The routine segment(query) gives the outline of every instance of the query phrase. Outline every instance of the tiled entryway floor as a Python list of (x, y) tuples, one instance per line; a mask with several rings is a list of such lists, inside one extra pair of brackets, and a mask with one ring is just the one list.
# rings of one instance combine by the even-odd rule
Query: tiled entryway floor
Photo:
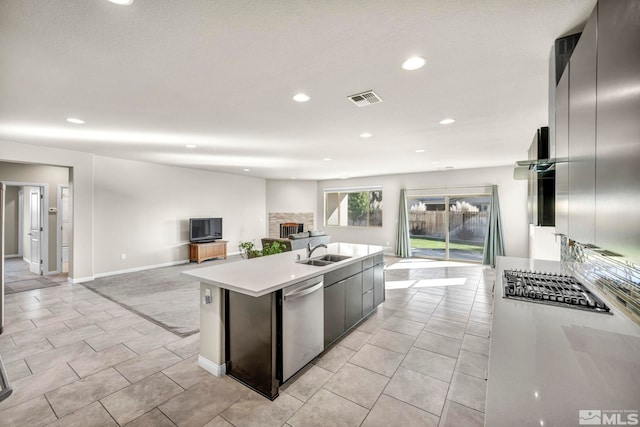
[(5, 332), (0, 337), (0, 351), (14, 389), (13, 395), (0, 404), (0, 425), (7, 426), (212, 426), (482, 426), (485, 400), (494, 270), (482, 266), (438, 261), (388, 258), (387, 300), (375, 313), (281, 388), (280, 396), (272, 403), (228, 377), (214, 377), (197, 366), (199, 334), (182, 339), (80, 285), (68, 285), (7, 295), (5, 309)]

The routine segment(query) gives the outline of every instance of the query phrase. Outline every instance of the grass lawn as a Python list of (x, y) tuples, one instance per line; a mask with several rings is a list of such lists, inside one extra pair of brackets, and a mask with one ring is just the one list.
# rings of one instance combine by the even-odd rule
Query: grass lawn
[[(443, 241), (426, 239), (422, 238), (411, 238), (411, 247), (418, 249), (438, 249), (445, 250), (445, 242)], [(455, 249), (459, 250), (476, 251), (483, 252), (483, 246), (479, 246), (466, 244), (454, 243), (450, 243), (449, 246), (450, 250)]]

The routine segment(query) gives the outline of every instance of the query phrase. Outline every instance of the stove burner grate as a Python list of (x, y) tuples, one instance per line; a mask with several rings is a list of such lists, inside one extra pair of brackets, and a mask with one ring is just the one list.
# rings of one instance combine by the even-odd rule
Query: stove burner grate
[(598, 297), (573, 277), (564, 275), (516, 270), (504, 270), (504, 297), (507, 298), (573, 308), (611, 314), (608, 306)]

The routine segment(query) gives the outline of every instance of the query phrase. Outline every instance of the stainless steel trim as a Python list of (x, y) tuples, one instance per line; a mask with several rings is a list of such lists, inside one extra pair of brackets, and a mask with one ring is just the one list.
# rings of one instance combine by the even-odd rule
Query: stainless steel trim
[(285, 295), (284, 296), (285, 301), (292, 300), (296, 299), (311, 293), (323, 287), (323, 283), (321, 280), (320, 282), (314, 285), (298, 290), (295, 291)]

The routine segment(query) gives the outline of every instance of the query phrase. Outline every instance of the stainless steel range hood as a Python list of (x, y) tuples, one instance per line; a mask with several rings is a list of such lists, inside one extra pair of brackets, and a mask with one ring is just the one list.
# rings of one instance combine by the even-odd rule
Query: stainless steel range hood
[(566, 159), (555, 159), (551, 159), (529, 160), (517, 161), (514, 166), (513, 178), (516, 180), (526, 180), (530, 178), (530, 172), (537, 173), (541, 173), (553, 170), (555, 170), (555, 164), (562, 162), (566, 162)]
[(528, 201), (529, 223), (538, 226), (551, 226), (555, 225), (555, 167), (556, 161), (550, 157), (549, 133), (549, 127), (542, 127), (536, 131), (533, 140), (529, 149), (529, 160), (517, 161), (514, 170), (514, 179), (528, 179)]

